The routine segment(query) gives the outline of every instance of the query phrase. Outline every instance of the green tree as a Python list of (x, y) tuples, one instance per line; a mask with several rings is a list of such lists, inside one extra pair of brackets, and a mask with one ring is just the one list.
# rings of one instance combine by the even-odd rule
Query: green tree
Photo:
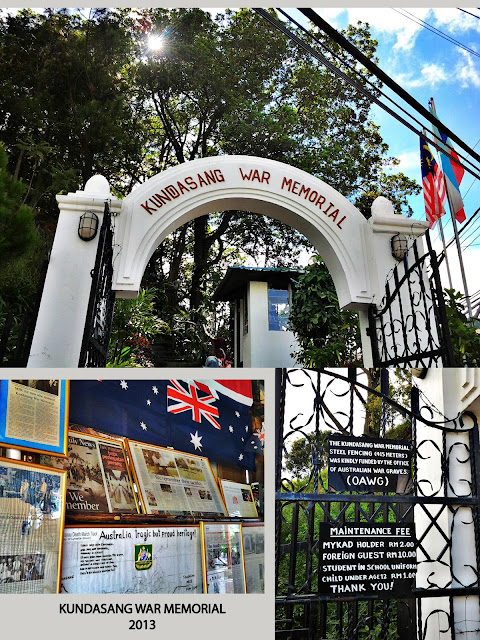
[(340, 310), (334, 284), (323, 261), (318, 256), (313, 263), (305, 268), (305, 273), (299, 277), (298, 287), (295, 289), (290, 317), (290, 327), (294, 331), (299, 347), (293, 356), (306, 368), (320, 368), (326, 366), (340, 366), (355, 365), (360, 360), (360, 338), (357, 313)]
[(448, 325), (451, 339), (454, 361), (457, 366), (480, 366), (480, 329), (478, 319), (470, 319), (467, 314), (466, 301), (465, 295), (453, 289), (446, 288), (444, 294)]

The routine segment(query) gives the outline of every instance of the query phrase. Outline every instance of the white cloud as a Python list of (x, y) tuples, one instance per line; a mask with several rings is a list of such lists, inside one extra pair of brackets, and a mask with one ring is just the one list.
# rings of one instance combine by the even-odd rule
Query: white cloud
[(446, 83), (453, 82), (456, 78), (456, 71), (448, 75), (443, 65), (438, 65), (434, 63), (423, 64), (419, 76), (414, 76), (413, 73), (403, 73), (397, 74), (395, 78), (398, 83), (405, 88), (434, 87), (441, 83)]
[(480, 87), (480, 65), (475, 63), (471, 54), (463, 50), (460, 52), (462, 55), (462, 59), (457, 64), (455, 71), (455, 76), (460, 80), (462, 88), (467, 88), (472, 86), (478, 88)]
[(400, 171), (404, 173), (408, 171), (414, 169), (418, 171), (420, 162), (419, 160), (420, 156), (420, 150), (416, 151), (406, 151), (402, 153), (395, 155), (400, 162), (400, 164), (395, 166), (393, 169), (395, 172)]

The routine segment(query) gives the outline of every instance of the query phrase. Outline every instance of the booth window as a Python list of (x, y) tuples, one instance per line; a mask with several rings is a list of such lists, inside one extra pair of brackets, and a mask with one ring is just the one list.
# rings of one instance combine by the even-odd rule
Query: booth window
[(285, 289), (278, 289), (268, 288), (268, 308), (269, 330), (272, 331), (288, 331), (288, 324), (290, 307), (289, 302), (289, 292)]

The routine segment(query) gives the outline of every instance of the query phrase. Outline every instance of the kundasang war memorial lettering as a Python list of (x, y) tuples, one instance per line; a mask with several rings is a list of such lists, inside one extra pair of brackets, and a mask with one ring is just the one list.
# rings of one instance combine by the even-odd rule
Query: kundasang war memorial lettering
[[(226, 182), (224, 175), (219, 167), (193, 175), (189, 175), (180, 180), (166, 186), (156, 193), (149, 195), (145, 201), (139, 205), (148, 213), (152, 215), (165, 205), (187, 193), (214, 184)], [(323, 195), (313, 188), (293, 179), (282, 176), (281, 179), (274, 177), (271, 186), (287, 191), (313, 204), (318, 208), (341, 229), (347, 216), (341, 214), (339, 209)], [(239, 171), (242, 181), (264, 183), (269, 185), (272, 178), (270, 172), (256, 168), (247, 170), (239, 166)]]

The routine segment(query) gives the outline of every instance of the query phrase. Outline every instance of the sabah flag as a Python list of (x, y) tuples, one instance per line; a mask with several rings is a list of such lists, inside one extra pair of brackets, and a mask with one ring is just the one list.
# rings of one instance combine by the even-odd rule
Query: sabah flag
[(255, 454), (262, 452), (263, 439), (253, 433), (251, 412), (252, 398), (252, 382), (248, 380), (231, 381), (193, 380), (129, 380), (77, 381), (71, 380), (70, 385), (70, 422), (109, 433), (160, 446), (170, 446), (177, 450), (204, 456), (211, 460), (252, 470), (255, 469)]
[[(464, 174), (464, 170), (459, 163), (460, 161), (448, 136), (440, 130), (437, 126), (433, 125), (433, 132), (435, 140), (440, 148), (440, 160), (443, 172), (448, 196), (452, 212), (458, 222), (464, 222), (466, 218), (464, 210), (463, 200), (460, 193), (459, 186)], [(433, 97), (429, 102), (429, 111), (437, 118)], [(445, 153), (449, 153), (457, 162), (451, 160)]]

